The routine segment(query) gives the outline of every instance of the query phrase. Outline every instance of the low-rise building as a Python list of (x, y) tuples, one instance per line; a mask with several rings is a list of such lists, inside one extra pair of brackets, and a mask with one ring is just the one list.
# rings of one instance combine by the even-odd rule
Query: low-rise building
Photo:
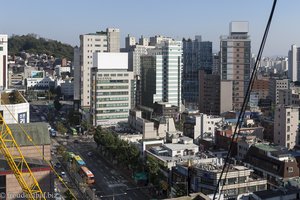
[(284, 182), (291, 178), (299, 177), (299, 170), (298, 163), (296, 159), (289, 150), (283, 147), (265, 143), (258, 143), (252, 145), (249, 149), (245, 157), (244, 161), (247, 166), (253, 169), (258, 176), (262, 177), (267, 178), (268, 182), (270, 188), (275, 188), (284, 184)]
[(14, 124), (19, 123), (29, 123), (30, 121), (30, 106), (29, 104), (19, 91), (15, 90), (6, 90), (1, 93), (0, 112), (0, 113), (3, 117), (6, 123)]
[[(236, 199), (238, 195), (245, 193), (263, 190), (267, 189), (267, 180), (262, 178), (258, 178), (251, 175), (254, 170), (248, 168), (240, 165), (232, 165), (230, 164), (226, 170), (227, 171), (226, 176), (224, 174), (222, 177), (219, 188), (220, 188), (220, 193), (224, 195), (224, 199)], [(191, 183), (191, 189), (196, 192), (201, 192), (207, 195), (214, 193), (216, 187), (222, 171), (223, 165), (221, 164), (218, 165), (214, 163), (206, 163), (204, 164), (196, 164), (191, 167), (191, 175), (190, 179)]]

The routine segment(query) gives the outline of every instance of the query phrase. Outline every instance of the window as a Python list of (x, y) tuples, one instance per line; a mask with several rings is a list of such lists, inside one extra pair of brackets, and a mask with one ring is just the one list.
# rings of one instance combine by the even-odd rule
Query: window
[(291, 140), (290, 139), (290, 135), (287, 135), (287, 141)]
[(292, 173), (293, 171), (293, 167), (288, 167), (288, 173)]
[(0, 47), (0, 51), (3, 51), (3, 47)]

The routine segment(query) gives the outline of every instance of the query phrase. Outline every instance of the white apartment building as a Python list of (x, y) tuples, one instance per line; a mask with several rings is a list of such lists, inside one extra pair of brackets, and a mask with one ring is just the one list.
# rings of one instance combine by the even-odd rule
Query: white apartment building
[(279, 91), (281, 90), (285, 90), (289, 88), (289, 84), (290, 80), (288, 79), (279, 79), (272, 78), (269, 82), (269, 95), (274, 104), (279, 104)]
[(298, 81), (300, 81), (300, 48), (295, 45), (292, 45), (291, 48), (288, 53), (288, 75), (289, 79), (293, 82)]
[(132, 87), (134, 83), (133, 72), (128, 71), (128, 53), (93, 53), (93, 62), (94, 68), (92, 69), (91, 84), (91, 93), (92, 97), (90, 110), (91, 110), (93, 125), (97, 126), (98, 125), (108, 126), (117, 124), (119, 122), (128, 120), (129, 110), (132, 104), (133, 94)]
[[(91, 69), (93, 66), (93, 52), (120, 52), (120, 33), (119, 29), (111, 28), (107, 28), (106, 31), (97, 32), (88, 34), (80, 35), (80, 45), (79, 52), (75, 48), (74, 61), (74, 77), (76, 81), (76, 86), (78, 86), (78, 81), (76, 79), (80, 79), (80, 96), (81, 108), (87, 110), (90, 108), (91, 95), (90, 92), (91, 83), (90, 79), (91, 73)], [(75, 97), (78, 98), (78, 90), (75, 90)], [(78, 56), (79, 58), (79, 63), (80, 67), (76, 65), (78, 65)], [(80, 73), (77, 72), (80, 70)]]
[(280, 105), (278, 105), (275, 110), (274, 119), (274, 143), (285, 147), (289, 149), (295, 148), (293, 147), (298, 144), (298, 131), (299, 111), (299, 107)]
[(8, 36), (6, 35), (1, 35), (0, 33), (0, 75), (1, 73), (0, 80), (0, 89), (6, 89), (8, 85), (8, 50), (8, 44), (7, 46), (8, 40)]
[(197, 140), (201, 138), (202, 140), (205, 135), (211, 135), (211, 138), (215, 138), (215, 130), (218, 126), (218, 122), (219, 123), (223, 121), (223, 118), (221, 117), (210, 115), (205, 114), (201, 113), (200, 115), (194, 117), (196, 122), (194, 128), (194, 137), (193, 139)]

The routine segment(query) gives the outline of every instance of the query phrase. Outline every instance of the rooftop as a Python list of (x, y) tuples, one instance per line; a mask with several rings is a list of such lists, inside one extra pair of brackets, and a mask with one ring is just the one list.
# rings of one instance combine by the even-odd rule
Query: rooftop
[(258, 143), (254, 145), (256, 146), (256, 147), (263, 150), (268, 152), (277, 151), (278, 149), (274, 147), (276, 146), (264, 143)]
[[(36, 123), (31, 123), (21, 124), (22, 127), (28, 134), (32, 139), (35, 145), (50, 145), (50, 137), (47, 123), (42, 122), (38, 122)], [(23, 132), (19, 124), (8, 124), (9, 127), (14, 136), (16, 141), (19, 145), (20, 146), (32, 146), (33, 144), (28, 140), (27, 136)]]
[(187, 149), (198, 148), (198, 146), (194, 144), (180, 144), (176, 143), (178, 144), (166, 143), (168, 144), (164, 144), (165, 147), (170, 149), (174, 151), (177, 151)]
[(27, 102), (24, 98), (19, 92), (20, 91), (14, 90), (12, 91), (5, 91), (1, 93), (1, 102), (0, 104), (9, 105), (9, 104), (13, 104), (26, 103)]

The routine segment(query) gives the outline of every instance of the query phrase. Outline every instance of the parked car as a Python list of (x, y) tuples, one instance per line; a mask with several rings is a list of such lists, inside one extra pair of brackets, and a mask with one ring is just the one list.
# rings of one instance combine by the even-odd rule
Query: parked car
[(61, 168), (61, 165), (58, 161), (55, 166), (55, 167), (60, 168)]

